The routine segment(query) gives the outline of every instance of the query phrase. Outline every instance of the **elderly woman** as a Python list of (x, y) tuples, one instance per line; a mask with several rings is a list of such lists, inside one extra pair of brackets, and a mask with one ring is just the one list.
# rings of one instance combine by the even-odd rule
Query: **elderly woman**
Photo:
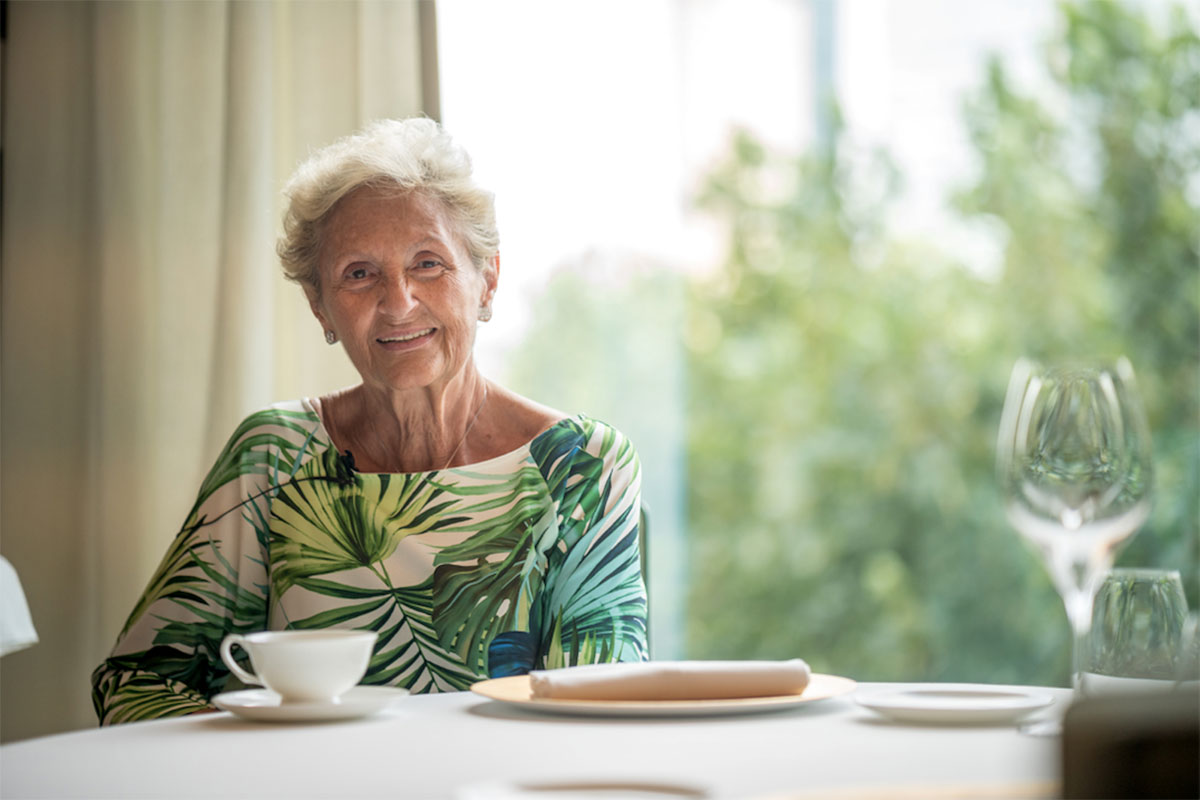
[(199, 497), (121, 633), (112, 654), (93, 674), (93, 700), (102, 724), (204, 711), (229, 677), (217, 651), (225, 634), (266, 629), (339, 627), (371, 629), (380, 635), (365, 683), (429, 692), (462, 690), (478, 679), (582, 663), (646, 659), (646, 607), (638, 554), (640, 470), (635, 450), (617, 430), (584, 415), (568, 416), (524, 398), (481, 376), (472, 357), (477, 321), (488, 321), (500, 271), (492, 196), (474, 185), (467, 155), (431, 120), (381, 121), (318, 152), (300, 167), (286, 189), (290, 201), (278, 250), (287, 276), (301, 285), (329, 344), (341, 342), (362, 383), (326, 396), (279, 404), (251, 415), (240, 423), (200, 488)]

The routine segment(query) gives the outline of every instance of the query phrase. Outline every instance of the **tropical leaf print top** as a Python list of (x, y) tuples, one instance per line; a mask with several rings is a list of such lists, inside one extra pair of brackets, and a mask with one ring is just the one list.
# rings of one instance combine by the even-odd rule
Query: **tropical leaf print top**
[(343, 627), (375, 630), (380, 636), (364, 683), (407, 687), (416, 693), (462, 690), (475, 680), (581, 663), (646, 659), (646, 601), (639, 560), (640, 465), (632, 445), (612, 427), (583, 416), (562, 420), (520, 449), (485, 462), (432, 472), (383, 474), (354, 472), (352, 459), (336, 451), (310, 402), (275, 405), (250, 416), (238, 428), (204, 481), (195, 504), (122, 631), (111, 656), (93, 673), (93, 702), (102, 724), (185, 714), (205, 708), (229, 677), (218, 650), (225, 634), (266, 629)]

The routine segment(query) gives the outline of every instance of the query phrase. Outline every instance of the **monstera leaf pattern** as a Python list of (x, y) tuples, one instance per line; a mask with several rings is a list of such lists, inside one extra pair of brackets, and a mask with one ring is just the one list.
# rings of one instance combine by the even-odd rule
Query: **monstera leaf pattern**
[(370, 474), (354, 472), (350, 455), (337, 453), (309, 403), (292, 403), (255, 413), (240, 424), (204, 481), (195, 504), (130, 617), (113, 652), (93, 675), (93, 702), (102, 724), (185, 714), (206, 708), (229, 676), (217, 652), (225, 634), (263, 629), (343, 627), (374, 630), (379, 638), (364, 683), (403, 686), (417, 692), (461, 690), (482, 677), (600, 661), (645, 659), (646, 608), (637, 547), (640, 469), (633, 447), (615, 429), (582, 415), (559, 422), (522, 449), (478, 465), (426, 473)]

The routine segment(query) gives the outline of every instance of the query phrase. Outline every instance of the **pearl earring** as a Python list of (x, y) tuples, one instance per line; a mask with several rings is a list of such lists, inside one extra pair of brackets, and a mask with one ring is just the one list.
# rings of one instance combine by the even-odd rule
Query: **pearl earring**
[(482, 306), (479, 308), (478, 317), (479, 321), (486, 322), (492, 318), (492, 311), (490, 306)]
[(336, 343), (338, 339), (336, 333), (331, 330), (326, 329), (324, 335), (324, 337), (327, 344), (332, 345)]

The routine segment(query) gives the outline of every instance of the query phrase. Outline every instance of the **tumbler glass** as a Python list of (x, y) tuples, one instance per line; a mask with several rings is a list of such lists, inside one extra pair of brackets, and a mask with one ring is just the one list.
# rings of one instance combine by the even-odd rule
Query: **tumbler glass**
[(1179, 572), (1174, 570), (1138, 569), (1114, 569), (1107, 573), (1096, 595), (1083, 681), (1084, 694), (1172, 688), (1178, 679), (1182, 659), (1188, 610)]

